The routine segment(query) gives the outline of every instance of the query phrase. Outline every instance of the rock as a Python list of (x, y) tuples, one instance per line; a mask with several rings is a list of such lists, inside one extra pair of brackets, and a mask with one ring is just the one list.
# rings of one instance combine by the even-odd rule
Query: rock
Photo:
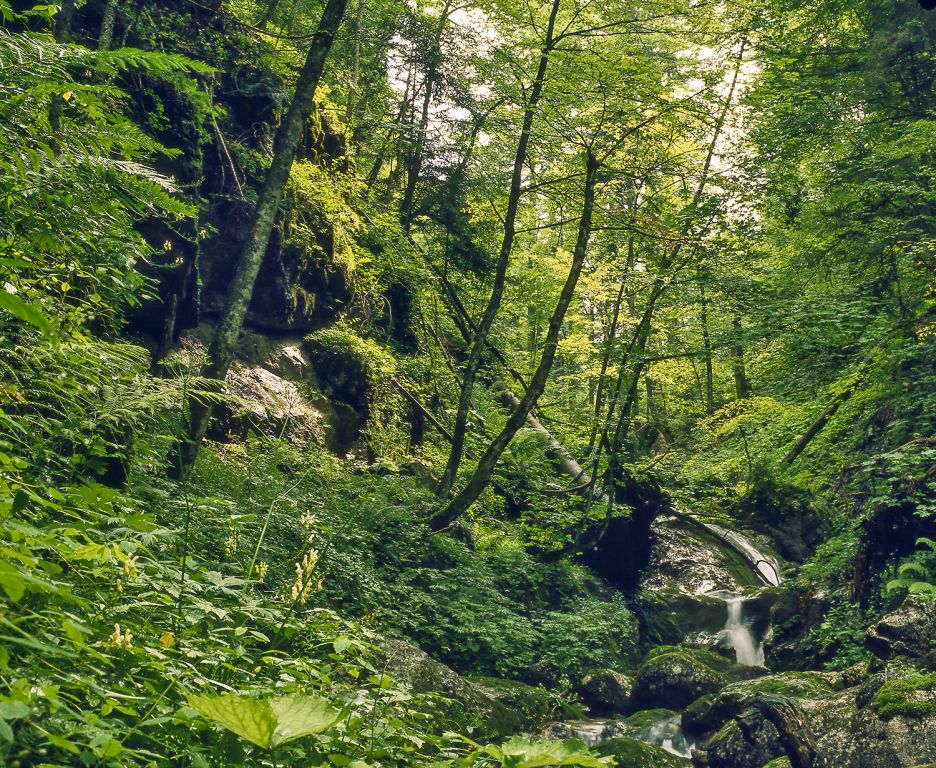
[(484, 693), (500, 702), (513, 711), (520, 714), (519, 729), (530, 730), (540, 727), (553, 716), (554, 705), (552, 697), (546, 689), (528, 685), (519, 681), (481, 676), (471, 676), (466, 679)]
[[(808, 717), (809, 727), (815, 735), (817, 757), (813, 768), (911, 768), (936, 761), (936, 676), (915, 674), (892, 680), (884, 684), (875, 696), (870, 706), (859, 708), (856, 704), (854, 689), (843, 691), (828, 699), (804, 702), (803, 707)], [(929, 687), (921, 678), (930, 677)]]
[(793, 583), (785, 583), (771, 590), (775, 593), (775, 601), (771, 610), (772, 632), (765, 644), (766, 663), (772, 669), (779, 671), (821, 667), (827, 655), (811, 635), (812, 630), (823, 622), (831, 604), (831, 595), (826, 589), (818, 589), (814, 586), (798, 586)]
[[(396, 638), (383, 638), (378, 645), (388, 672), (405, 683), (416, 693), (440, 693), (453, 701), (454, 708), (462, 710), (455, 713), (476, 721), (483, 734), (506, 736), (522, 730), (528, 720), (528, 716), (499, 698), (492, 689), (490, 681), (483, 686), (473, 683), (447, 666), (437, 661), (413, 644)], [(448, 707), (448, 714), (452, 714), (452, 707)], [(498, 692), (506, 698), (503, 689)]]
[(864, 640), (866, 647), (879, 658), (886, 659), (896, 655), (917, 658), (936, 652), (936, 601), (926, 599), (917, 595), (909, 595), (899, 609), (885, 616), (867, 630)]
[(218, 423), (225, 438), (232, 433), (242, 438), (250, 429), (269, 435), (285, 435), (295, 442), (325, 444), (326, 421), (324, 413), (313, 406), (295, 383), (286, 380), (263, 368), (246, 366), (235, 362), (231, 367), (225, 379), (225, 393), (236, 397), (236, 401), (223, 403), (217, 410)]
[(633, 705), (645, 708), (660, 707), (681, 710), (700, 697), (718, 692), (729, 683), (764, 675), (766, 670), (754, 667), (744, 667), (704, 648), (685, 645), (681, 646), (662, 646), (653, 650), (638, 669), (632, 699)]
[(634, 686), (633, 679), (614, 670), (606, 669), (593, 671), (585, 675), (576, 687), (583, 701), (593, 713), (600, 715), (622, 714), (629, 711), (632, 691)]
[(690, 768), (691, 764), (689, 759), (677, 756), (659, 747), (648, 744), (632, 738), (624, 737), (618, 737), (605, 742), (599, 745), (596, 750), (601, 756), (611, 756), (616, 758), (618, 766), (625, 768)]
[(740, 592), (746, 586), (755, 586), (761, 584), (752, 573), (749, 565), (730, 549), (698, 527), (673, 517), (662, 517), (653, 523), (653, 545), (649, 565), (643, 575), (641, 585), (644, 589), (678, 591), (688, 594), (700, 594), (717, 590)]
[(816, 699), (831, 696), (836, 676), (830, 673), (808, 672), (787, 672), (729, 684), (717, 693), (702, 697), (690, 705), (683, 714), (683, 726), (686, 731), (699, 734), (718, 730), (731, 719), (750, 707), (758, 693), (774, 693), (798, 699)]
[(641, 635), (644, 642), (651, 644), (676, 644), (684, 642), (690, 637), (710, 637), (713, 643), (725, 624), (727, 611), (725, 601), (713, 596), (702, 594), (691, 594), (672, 588), (662, 590), (643, 590), (640, 595), (638, 610), (641, 621)]
[(697, 750), (705, 755), (703, 764), (710, 768), (759, 768), (784, 755), (776, 728), (757, 714), (751, 717), (742, 728), (738, 720), (731, 720), (718, 731), (707, 744)]
[(733, 516), (749, 525), (756, 531), (769, 536), (776, 550), (783, 558), (796, 562), (802, 562), (813, 554), (817, 545), (823, 541), (827, 523), (816, 509), (808, 492), (790, 484), (783, 484), (771, 479), (761, 479), (740, 500), (733, 511)]

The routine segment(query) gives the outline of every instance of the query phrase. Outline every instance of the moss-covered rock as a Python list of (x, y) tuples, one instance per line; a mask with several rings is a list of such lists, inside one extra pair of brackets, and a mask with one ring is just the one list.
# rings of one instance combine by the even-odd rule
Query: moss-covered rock
[(647, 708), (662, 707), (672, 709), (683, 709), (699, 697), (718, 692), (729, 683), (763, 675), (765, 669), (741, 666), (709, 650), (695, 646), (683, 645), (679, 646), (662, 646), (652, 650), (638, 669), (632, 699), (633, 705)]
[(873, 698), (871, 705), (881, 718), (887, 720), (897, 716), (921, 718), (936, 714), (936, 673), (914, 673), (905, 677), (889, 680), (883, 683)]
[(599, 715), (608, 715), (621, 714), (629, 711), (634, 683), (632, 678), (614, 670), (605, 669), (588, 672), (577, 684), (576, 688), (584, 703), (588, 706), (592, 713)]
[(786, 756), (784, 756), (771, 761), (762, 768), (791, 768), (791, 764), (789, 758)]
[(380, 643), (380, 656), (389, 674), (405, 682), (414, 692), (438, 694), (451, 699), (451, 706), (447, 707), (447, 714), (454, 720), (477, 725), (482, 734), (506, 736), (516, 733), (525, 727), (526, 717), (520, 710), (509, 705), (495, 696), (485, 687), (473, 683), (442, 663), (435, 660), (415, 645), (397, 638), (383, 638)]
[(672, 754), (661, 748), (627, 737), (619, 737), (610, 740), (597, 747), (596, 751), (601, 755), (615, 757), (615, 764), (621, 768), (689, 768), (691, 764), (690, 760)]
[(643, 637), (647, 642), (668, 644), (681, 643), (691, 635), (705, 634), (716, 635), (724, 626), (726, 615), (726, 608), (724, 600), (706, 594), (691, 594), (675, 589), (665, 590), (645, 590), (640, 594), (639, 609)]
[(709, 768), (759, 768), (785, 754), (780, 742), (778, 734), (774, 726), (758, 716), (745, 723), (744, 730), (737, 720), (732, 720), (724, 725), (711, 739), (703, 749), (707, 761), (705, 765)]
[(738, 715), (750, 706), (758, 694), (767, 693), (779, 694), (796, 699), (817, 699), (829, 696), (833, 693), (833, 676), (826, 673), (808, 672), (788, 672), (730, 684), (717, 693), (702, 697), (690, 705), (683, 714), (683, 725), (686, 730), (695, 733), (702, 733), (720, 729), (729, 719)]
[(482, 676), (469, 676), (468, 681), (485, 693), (520, 715), (520, 729), (529, 730), (537, 728), (548, 722), (553, 715), (554, 705), (552, 697), (546, 689), (529, 685), (518, 681)]

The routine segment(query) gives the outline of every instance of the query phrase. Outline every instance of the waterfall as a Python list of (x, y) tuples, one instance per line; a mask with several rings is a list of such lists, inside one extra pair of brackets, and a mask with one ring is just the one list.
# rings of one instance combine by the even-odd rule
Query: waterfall
[(692, 749), (695, 744), (694, 740), (690, 740), (682, 730), (680, 715), (675, 715), (661, 720), (649, 728), (646, 732), (637, 737), (641, 740), (652, 745), (658, 746), (670, 753), (685, 758), (690, 758)]
[(756, 643), (750, 629), (744, 621), (743, 608), (743, 598), (739, 596), (733, 596), (726, 599), (728, 615), (722, 634), (730, 646), (735, 650), (737, 662), (742, 665), (749, 666), (763, 666), (765, 661), (763, 643)]

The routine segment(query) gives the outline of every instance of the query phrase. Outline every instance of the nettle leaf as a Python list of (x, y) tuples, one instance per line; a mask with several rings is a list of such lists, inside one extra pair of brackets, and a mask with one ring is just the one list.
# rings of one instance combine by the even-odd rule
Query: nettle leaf
[(340, 715), (325, 699), (298, 694), (261, 700), (233, 694), (226, 694), (216, 697), (191, 696), (188, 704), (205, 717), (214, 721), (252, 743), (265, 749), (269, 749), (299, 738), (320, 733), (332, 726)]

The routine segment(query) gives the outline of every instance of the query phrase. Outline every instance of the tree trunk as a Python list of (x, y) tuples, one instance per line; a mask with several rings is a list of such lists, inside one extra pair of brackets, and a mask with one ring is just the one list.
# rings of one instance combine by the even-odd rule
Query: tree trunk
[(433, 38), (424, 80), (423, 102), (415, 140), (407, 162), (406, 183), (400, 209), (401, 222), (405, 232), (409, 231), (412, 222), (415, 191), (422, 170), (430, 112), (435, 85), (438, 79), (441, 54), (441, 41), (449, 15), (451, 3), (447, 1), (442, 8), (438, 25)]
[(603, 353), (595, 397), (592, 425), (585, 453), (586, 458), (591, 455), (594, 450), (603, 406), (606, 381), (612, 350), (613, 343), (617, 337), (617, 330), (626, 287), (634, 262), (634, 238), (632, 234), (628, 241), (628, 260), (620, 282), (613, 309), (613, 313)]
[(105, 6), (102, 15), (102, 19), (98, 41), (98, 50), (109, 50), (111, 46), (116, 18), (117, 10), (117, 0), (106, 0)]
[(589, 150), (586, 160), (586, 174), (582, 213), (578, 228), (577, 239), (569, 272), (550, 320), (540, 361), (520, 404), (512, 413), (507, 423), (484, 453), (475, 471), (464, 489), (443, 509), (433, 517), (433, 523), (442, 526), (450, 524), (465, 512), (489, 483), (498, 460), (516, 433), (526, 421), (545, 387), (557, 351), (562, 324), (573, 297), (584, 264), (591, 232), (595, 193), (599, 163)]
[(733, 329), (734, 343), (732, 349), (732, 366), (735, 383), (736, 397), (740, 399), (750, 396), (751, 392), (750, 385), (746, 375), (744, 355), (744, 350), (742, 340), (742, 320), (740, 315), (736, 314), (733, 319)]
[(704, 285), (700, 280), (699, 288), (700, 292), (700, 318), (704, 353), (705, 371), (705, 411), (708, 415), (715, 411), (714, 399), (714, 384), (712, 350), (708, 320), (708, 302)]
[(835, 397), (821, 414), (810, 426), (785, 456), (784, 461), (785, 465), (791, 465), (800, 454), (807, 448), (810, 443), (822, 430), (839, 409), (851, 396), (860, 382), (856, 379)]
[[(276, 135), (272, 163), (266, 175), (228, 294), (223, 315), (215, 330), (208, 352), (208, 360), (202, 375), (214, 381), (219, 392), (232, 360), (235, 348), (252, 295), (255, 281), (268, 246), (270, 236), (295, 156), (314, 107), (314, 95), (337, 30), (343, 18), (348, 0), (328, 0), (297, 83), (292, 103)], [(189, 401), (189, 422), (187, 439), (180, 445), (178, 464), (174, 469), (179, 476), (186, 474), (193, 464), (206, 431), (212, 410), (211, 401), (192, 397)]]
[(443, 498), (449, 495), (462, 459), (468, 416), (474, 384), (488, 336), (503, 297), (509, 260), (515, 236), (516, 221), (522, 189), (523, 170), (526, 159), (536, 109), (544, 89), (549, 59), (555, 44), (554, 37), (556, 21), (561, 0), (553, 0), (546, 31), (546, 35), (535, 78), (525, 107), (521, 131), (515, 155), (507, 207), (504, 218), (504, 233), (489, 301), (475, 332), (464, 372), (457, 413), (453, 431), (454, 438), (449, 458), (438, 489), (438, 495)]

